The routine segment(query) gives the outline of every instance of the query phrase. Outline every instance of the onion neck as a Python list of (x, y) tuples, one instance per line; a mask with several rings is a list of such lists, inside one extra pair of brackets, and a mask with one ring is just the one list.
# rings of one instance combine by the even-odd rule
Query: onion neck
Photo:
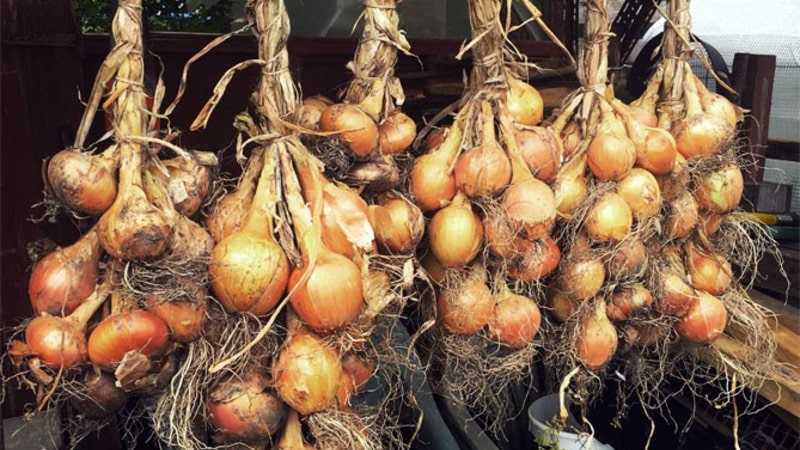
[(444, 162), (449, 167), (451, 172), (460, 153), (463, 132), (461, 128), (461, 119), (457, 118), (449, 129), (448, 133), (438, 147), (429, 154), (434, 156)]
[(242, 230), (257, 236), (267, 239), (273, 239), (273, 218), (277, 201), (275, 149), (270, 147), (264, 151), (263, 158), (263, 162), (257, 184), (255, 193), (251, 207), (247, 214)]
[(684, 87), (686, 107), (686, 118), (690, 118), (695, 115), (703, 114), (703, 110), (701, 104), (699, 94), (694, 79), (695, 77), (691, 70), (690, 66), (687, 64), (685, 67), (684, 84), (683, 82)]
[(503, 140), (505, 141), (509, 159), (511, 163), (512, 173), (511, 184), (519, 184), (524, 182), (533, 180), (534, 178), (518, 147), (514, 138), (514, 128), (511, 120), (509, 114), (499, 114), (500, 124), (502, 134), (508, 138)]
[(93, 293), (80, 305), (65, 319), (77, 326), (80, 330), (85, 330), (90, 319), (103, 304), (105, 302), (110, 290), (110, 284), (108, 280), (105, 280), (102, 284), (98, 285)]
[[(303, 197), (303, 193), (294, 164), (294, 160), (288, 151), (280, 151), (280, 162), (286, 205), (291, 216), (295, 234), (295, 238), (300, 248), (306, 266), (311, 267), (323, 251), (327, 249), (322, 241), (322, 234), (320, 226), (321, 208), (321, 185), (315, 186), (317, 191), (313, 194), (320, 200), (316, 202), (317, 206), (313, 215), (307, 206)], [(302, 155), (296, 155), (302, 159)]]
[(646, 110), (649, 112), (655, 112), (656, 106), (656, 102), (658, 98), (658, 93), (663, 77), (663, 66), (658, 66), (648, 81), (645, 91), (638, 99), (631, 103), (631, 106), (636, 106)]
[(283, 432), (277, 446), (278, 449), (285, 450), (304, 450), (304, 445), (301, 425), (298, 412), (292, 408), (290, 408)]

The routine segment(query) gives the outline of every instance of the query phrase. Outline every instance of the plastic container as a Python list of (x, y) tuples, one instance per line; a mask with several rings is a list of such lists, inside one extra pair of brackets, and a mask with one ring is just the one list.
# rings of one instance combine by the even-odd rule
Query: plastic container
[[(545, 448), (556, 448), (562, 450), (615, 450), (612, 446), (603, 443), (587, 435), (581, 435), (564, 431), (559, 431), (548, 424), (559, 420), (559, 397), (556, 393), (539, 398), (534, 401), (528, 410), (530, 430), (539, 445)], [(582, 430), (582, 428), (570, 413), (567, 422), (568, 429)]]

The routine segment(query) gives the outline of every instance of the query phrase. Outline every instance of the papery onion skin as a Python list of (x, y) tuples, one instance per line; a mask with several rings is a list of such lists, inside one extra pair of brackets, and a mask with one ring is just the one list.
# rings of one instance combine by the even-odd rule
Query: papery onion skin
[(570, 253), (561, 265), (559, 274), (560, 288), (565, 293), (573, 300), (584, 301), (588, 300), (596, 295), (603, 285), (606, 273), (604, 265), (601, 259), (591, 254), (582, 254)]
[(212, 253), (209, 268), (211, 279), (211, 286), (217, 298), (228, 312), (248, 312), (258, 316), (267, 314), (275, 307), (285, 291), (289, 277), (289, 264), (285, 254), (274, 240), (261, 237), (245, 231), (241, 231), (230, 235), (217, 244)]
[(96, 233), (92, 230), (71, 246), (63, 248), (59, 248), (39, 259), (33, 267), (28, 287), (29, 298), (33, 307), (34, 313), (38, 315), (45, 312), (51, 315), (67, 316), (79, 305), (94, 292), (98, 275), (98, 263), (101, 255), (99, 240)]
[(743, 193), (744, 183), (741, 171), (736, 165), (732, 164), (700, 177), (699, 183), (695, 193), (695, 197), (700, 208), (707, 211), (720, 214), (731, 211), (737, 207), (741, 199)]
[(321, 339), (310, 334), (300, 333), (291, 337), (287, 340), (273, 364), (272, 369), (273, 382), (279, 394), (283, 400), (302, 415), (306, 415), (321, 411), (333, 405), (342, 371), (342, 366), (338, 354), (333, 350), (325, 345)]
[(84, 331), (72, 321), (58, 317), (41, 316), (33, 319), (25, 328), (25, 340), (32, 353), (38, 357), (45, 364), (52, 367), (61, 367), (68, 369), (86, 361), (88, 357), (86, 337)]
[(642, 309), (651, 307), (653, 301), (652, 294), (642, 285), (637, 283), (631, 286), (621, 288), (612, 294), (606, 308), (606, 312), (609, 319), (616, 322), (624, 321), (630, 318), (632, 314)]
[(476, 333), (489, 323), (493, 318), (495, 302), (491, 292), (481, 277), (472, 273), (458, 288), (443, 289), (438, 296), (438, 317), (446, 328), (453, 333), (468, 335)]
[[(302, 266), (293, 270), (289, 279), (289, 291), (294, 291), (290, 301), (295, 312), (306, 324), (318, 331), (332, 331), (340, 329), (347, 325), (358, 315), (364, 300), (361, 276), (361, 272), (356, 264), (344, 256), (326, 250), (320, 254), (313, 266), (305, 259)], [(304, 281), (304, 277), (308, 270), (313, 271)]]
[(621, 241), (614, 249), (613, 255), (608, 261), (606, 265), (608, 275), (612, 279), (621, 279), (640, 276), (645, 269), (648, 261), (648, 252), (640, 238), (629, 236)]
[(400, 198), (386, 200), (381, 206), (372, 205), (369, 210), (371, 223), (375, 232), (377, 241), (393, 252), (402, 253), (413, 250), (422, 238), (425, 224), (422, 214), (418, 207)]
[(649, 171), (639, 168), (633, 168), (629, 175), (624, 178), (617, 184), (616, 191), (625, 201), (628, 205), (635, 218), (640, 221), (655, 216), (659, 211), (661, 207), (661, 197), (660, 188), (656, 179)]
[(609, 132), (599, 132), (592, 141), (587, 149), (588, 163), (590, 170), (595, 177), (600, 180), (611, 180), (618, 181), (627, 176), (634, 165), (636, 155), (633, 142), (624, 135), (616, 135)]
[(548, 185), (535, 178), (531, 178), (512, 183), (504, 193), (501, 202), (501, 206), (512, 225), (521, 227), (522, 234), (530, 239), (537, 239), (549, 234), (555, 222), (556, 210), (555, 197)]
[(429, 224), (429, 242), (431, 250), (436, 258), (446, 267), (462, 267), (474, 259), (483, 246), (483, 224), (473, 211), (469, 203), (454, 203), (437, 212)]
[(288, 413), (286, 405), (272, 393), (264, 389), (261, 382), (246, 379), (242, 380), (235, 379), (228, 382), (224, 382), (211, 393), (206, 404), (210, 424), (219, 432), (218, 436), (224, 442), (261, 442), (266, 441), (281, 429)]
[(72, 149), (67, 149), (56, 153), (47, 163), (47, 182), (52, 193), (70, 209), (81, 213), (96, 216), (106, 211), (113, 203), (117, 194), (116, 164), (112, 159), (102, 156), (96, 156)]
[(616, 329), (606, 316), (605, 305), (601, 302), (597, 307), (596, 311), (585, 319), (581, 325), (581, 329), (576, 342), (576, 348), (578, 356), (588, 369), (593, 370), (598, 370), (608, 362), (613, 356), (616, 351), (618, 344), (618, 340)]
[(300, 108), (299, 121), (299, 125), (304, 128), (311, 130), (319, 130), (320, 121), (323, 111), (329, 107), (332, 103), (330, 100), (322, 96), (313, 96), (304, 99)]
[(687, 311), (675, 324), (675, 328), (681, 337), (691, 342), (699, 344), (709, 344), (715, 341), (724, 330), (727, 322), (727, 313), (724, 303), (714, 296), (702, 291), (698, 291), (696, 299), (692, 302)]
[(555, 179), (561, 164), (564, 152), (561, 140), (553, 133), (551, 129), (542, 127), (534, 127), (530, 129), (519, 130), (514, 137), (518, 148), (521, 154), (532, 174), (538, 179), (546, 183), (552, 183)]
[(684, 190), (683, 193), (669, 203), (667, 222), (667, 234), (673, 238), (683, 238), (689, 235), (696, 226), (699, 219), (699, 213), (696, 201), (688, 190)]
[(168, 340), (168, 330), (166, 324), (154, 314), (143, 310), (134, 310), (134, 311), (117, 314), (108, 317), (99, 323), (92, 331), (89, 337), (87, 346), (89, 358), (96, 366), (107, 370), (113, 368), (114, 364), (119, 363), (128, 351), (136, 351), (146, 356), (156, 353), (164, 348)]
[(187, 161), (183, 158), (177, 158), (163, 162), (169, 172), (169, 180), (166, 184), (170, 197), (177, 211), (187, 217), (193, 216), (202, 206), (211, 187), (212, 181), (212, 174), (210, 169), (195, 159)]
[(416, 124), (409, 116), (401, 112), (396, 112), (389, 115), (379, 127), (379, 146), (381, 153), (391, 155), (398, 154), (409, 148), (416, 136)]
[(633, 217), (631, 209), (623, 197), (613, 192), (608, 192), (598, 199), (596, 203), (590, 209), (585, 220), (585, 229), (589, 237), (594, 240), (599, 242), (620, 241), (630, 234), (633, 221)]
[(557, 268), (561, 258), (561, 252), (556, 242), (549, 235), (543, 238), (534, 242), (522, 239), (516, 241), (518, 245), (517, 255), (511, 259), (508, 269), (508, 276), (514, 280), (527, 282), (540, 280), (551, 273)]
[(324, 110), (320, 119), (320, 130), (328, 132), (335, 131), (339, 132), (338, 137), (354, 154), (360, 157), (366, 157), (375, 153), (378, 146), (378, 126), (369, 115), (357, 106), (349, 104), (334, 104)]
[(522, 348), (532, 343), (541, 323), (541, 313), (536, 303), (526, 297), (508, 292), (500, 298), (494, 308), (494, 313), (488, 328), (490, 337), (496, 341), (514, 348)]
[(669, 270), (663, 270), (659, 272), (656, 282), (656, 307), (659, 312), (663, 314), (680, 317), (684, 315), (696, 297), (696, 291), (679, 275), (673, 271)]
[(523, 81), (515, 79), (509, 80), (509, 89), (507, 92), (507, 102), (508, 114), (517, 122), (524, 125), (534, 126), (542, 120), (544, 109), (544, 103), (541, 94), (531, 85)]
[(502, 258), (509, 259), (518, 254), (521, 239), (512, 229), (508, 222), (505, 218), (495, 214), (487, 214), (483, 220), (484, 234), (486, 242), (486, 246), (492, 254)]

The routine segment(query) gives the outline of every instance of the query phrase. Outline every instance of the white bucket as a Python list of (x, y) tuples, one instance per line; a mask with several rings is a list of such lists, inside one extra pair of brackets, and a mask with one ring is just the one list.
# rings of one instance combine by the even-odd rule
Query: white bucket
[[(615, 450), (612, 446), (600, 442), (586, 435), (580, 435), (564, 431), (560, 431), (547, 425), (554, 423), (559, 420), (559, 394), (551, 394), (538, 399), (528, 408), (529, 422), (529, 429), (541, 446), (555, 448), (563, 450)], [(569, 414), (567, 424), (569, 429), (582, 429), (573, 416)]]

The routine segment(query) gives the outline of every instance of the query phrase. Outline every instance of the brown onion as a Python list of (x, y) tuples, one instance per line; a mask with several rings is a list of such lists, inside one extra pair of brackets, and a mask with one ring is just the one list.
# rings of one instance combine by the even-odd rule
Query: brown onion
[(564, 158), (567, 159), (573, 156), (581, 145), (583, 138), (580, 128), (576, 122), (569, 122), (563, 129), (560, 136), (564, 150)]
[[(162, 162), (168, 171), (169, 175), (166, 185), (168, 192), (174, 206), (179, 213), (187, 217), (192, 216), (202, 207), (204, 203), (212, 184), (212, 172), (208, 165), (216, 165), (216, 156), (207, 152), (193, 152)], [(150, 169), (156, 174), (156, 170)]]
[(267, 390), (265, 378), (259, 374), (250, 374), (243, 379), (232, 378), (221, 383), (209, 393), (206, 405), (209, 422), (219, 433), (216, 438), (224, 442), (248, 442), (252, 443), (268, 441), (270, 437), (279, 431), (283, 425), (288, 411), (286, 405), (271, 392)]
[(630, 318), (632, 314), (642, 309), (651, 307), (653, 301), (652, 294), (641, 284), (638, 283), (627, 287), (620, 288), (613, 293), (607, 306), (606, 312), (609, 319), (613, 321), (624, 321)]
[(524, 129), (517, 132), (514, 137), (518, 148), (521, 154), (532, 174), (538, 179), (546, 183), (552, 183), (556, 179), (562, 160), (564, 152), (562, 143), (560, 138), (555, 134), (551, 128), (539, 127), (535, 127), (528, 129)]
[(654, 125), (644, 126), (633, 117), (632, 110), (617, 99), (613, 99), (611, 103), (615, 110), (622, 116), (630, 139), (634, 145), (636, 156), (636, 165), (654, 174), (661, 175), (669, 174), (673, 167), (677, 153), (675, 141), (669, 132)]
[(553, 272), (557, 268), (561, 258), (561, 252), (556, 242), (550, 236), (546, 236), (538, 241), (532, 241), (524, 239), (518, 239), (514, 242), (517, 244), (516, 255), (509, 261), (508, 272), (508, 276), (512, 279), (526, 282), (539, 280)]
[(656, 179), (649, 171), (639, 168), (633, 168), (630, 173), (617, 184), (616, 191), (625, 201), (628, 205), (635, 218), (640, 221), (655, 216), (659, 211), (661, 207), (661, 195), (659, 186)]
[(556, 207), (558, 214), (564, 217), (571, 217), (573, 213), (583, 202), (587, 198), (588, 192), (585, 176), (586, 163), (587, 159), (585, 154), (575, 158), (564, 165), (557, 175), (554, 187), (554, 192)]
[(566, 322), (569, 318), (573, 316), (578, 308), (577, 302), (571, 300), (567, 294), (560, 290), (552, 287), (547, 294), (548, 305), (550, 307), (555, 318), (561, 322)]
[(333, 104), (324, 110), (320, 119), (320, 130), (327, 132), (338, 132), (338, 138), (343, 143), (356, 155), (360, 157), (366, 157), (375, 153), (378, 147), (378, 126), (369, 115), (356, 105), (340, 104)]
[(700, 208), (713, 213), (725, 213), (733, 210), (738, 206), (743, 193), (744, 183), (741, 171), (737, 165), (733, 164), (729, 164), (719, 169), (701, 176), (697, 183), (697, 188), (695, 192), (695, 197)]
[(494, 314), (489, 323), (489, 336), (496, 341), (514, 348), (522, 348), (532, 343), (541, 323), (541, 313), (535, 302), (524, 296), (516, 294), (510, 291), (507, 286), (503, 285), (495, 296), (497, 302), (494, 308)]
[(101, 155), (94, 155), (73, 149), (66, 149), (59, 152), (49, 159), (47, 163), (47, 181), (50, 191), (71, 210), (81, 213), (95, 216), (103, 213), (112, 205), (117, 195), (117, 180), (115, 174), (117, 167), (117, 162), (114, 155), (116, 148), (112, 147)]
[(506, 95), (508, 112), (513, 119), (520, 124), (532, 126), (536, 125), (542, 120), (544, 109), (544, 103), (541, 94), (531, 85), (523, 81), (513, 78), (509, 80), (509, 88)]
[(71, 368), (86, 361), (88, 357), (86, 336), (85, 332), (87, 323), (93, 315), (105, 301), (108, 294), (108, 285), (104, 284), (97, 287), (94, 293), (79, 306), (66, 318), (47, 316), (39, 316), (30, 321), (25, 329), (25, 341), (32, 354), (36, 356), (46, 365), (51, 367), (67, 369)]
[(194, 340), (201, 335), (205, 325), (207, 317), (207, 302), (204, 289), (198, 289), (192, 301), (179, 300), (175, 301), (161, 301), (156, 297), (149, 297), (145, 302), (147, 309), (163, 321), (167, 326), (170, 334), (170, 338), (178, 342), (189, 342)]
[(709, 236), (714, 234), (718, 231), (722, 224), (724, 217), (723, 215), (714, 213), (702, 212), (698, 218), (698, 226)]
[(468, 335), (476, 333), (489, 323), (494, 313), (495, 300), (486, 284), (486, 272), (482, 265), (476, 264), (470, 269), (470, 273), (462, 283), (454, 288), (443, 289), (440, 293), (437, 300), (439, 321), (450, 331), (459, 334)]
[(321, 95), (316, 95), (304, 99), (299, 110), (299, 125), (304, 128), (310, 130), (319, 130), (320, 126), (320, 121), (323, 111), (333, 104), (331, 100)]
[(71, 405), (75, 407), (86, 419), (101, 419), (112, 415), (124, 405), (128, 397), (126, 392), (117, 386), (115, 378), (109, 374), (93, 368), (86, 371), (82, 378), (81, 388), (78, 393), (71, 394), (69, 400)]
[(724, 303), (714, 296), (702, 291), (697, 291), (697, 297), (690, 305), (686, 313), (675, 324), (675, 328), (680, 336), (691, 342), (701, 344), (709, 344), (715, 341), (719, 335), (723, 332), (726, 326), (727, 318), (727, 313)]
[(613, 241), (620, 241), (630, 234), (632, 225), (633, 218), (631, 209), (628, 204), (622, 196), (613, 192), (607, 192), (591, 207), (587, 214), (585, 221), (585, 229), (589, 237), (593, 240), (602, 242)]
[(682, 238), (688, 236), (691, 231), (695, 228), (698, 222), (698, 209), (697, 204), (694, 198), (688, 190), (684, 190), (684, 192), (668, 203), (667, 226), (667, 234), (673, 238)]
[(658, 272), (656, 282), (656, 305), (657, 309), (660, 313), (679, 317), (683, 316), (696, 297), (696, 291), (685, 281), (683, 277), (673, 270), (667, 269)]
[(384, 200), (381, 205), (373, 205), (369, 207), (370, 220), (375, 231), (377, 241), (392, 252), (402, 253), (413, 250), (422, 238), (425, 226), (424, 218), (419, 208), (403, 198), (390, 198)]
[(531, 239), (536, 239), (547, 235), (554, 225), (556, 213), (555, 197), (549, 187), (541, 181), (531, 177), (513, 182), (504, 193), (501, 201), (501, 205), (509, 221), (516, 226), (521, 227), (522, 234)]
[(243, 172), (239, 179), (238, 186), (232, 191), (225, 194), (216, 201), (209, 212), (205, 222), (207, 229), (217, 243), (234, 232), (240, 229), (251, 207), (255, 193), (255, 187), (263, 166), (263, 149), (259, 148), (255, 150), (247, 162)]
[(618, 343), (618, 339), (615, 327), (609, 320), (606, 314), (606, 304), (602, 301), (598, 301), (593, 313), (587, 317), (582, 321), (580, 331), (576, 343), (576, 349), (578, 356), (588, 369), (593, 370), (598, 370), (608, 362), (613, 356), (617, 349)]
[(702, 251), (698, 246), (691, 242), (686, 244), (686, 250), (688, 275), (692, 285), (696, 289), (704, 291), (712, 295), (721, 295), (730, 285), (732, 281), (732, 273), (731, 266), (725, 258), (718, 254), (706, 252)]
[(743, 121), (743, 111), (739, 106), (735, 105), (721, 95), (710, 92), (706, 86), (699, 78), (695, 76), (694, 80), (699, 96), (700, 103), (704, 112), (721, 118), (732, 127), (735, 128), (738, 122)]
[(375, 372), (375, 366), (370, 361), (355, 354), (349, 353), (342, 357), (342, 364), (343, 370), (353, 375), (353, 380), (356, 391), (362, 389), (368, 382)]
[(672, 171), (667, 175), (657, 177), (663, 198), (668, 201), (672, 201), (679, 196), (682, 195), (690, 181), (690, 175), (688, 165), (685, 157), (678, 153), (676, 156)]
[(106, 370), (112, 369), (115, 364), (120, 363), (127, 352), (134, 351), (149, 356), (162, 350), (167, 343), (169, 334), (166, 324), (153, 313), (141, 310), (135, 310), (109, 316), (99, 323), (92, 331), (89, 337), (87, 346), (89, 358), (95, 365)]
[(450, 205), (438, 211), (431, 220), (428, 228), (430, 248), (436, 258), (446, 267), (461, 267), (472, 261), (481, 249), (483, 242), (483, 224), (473, 211), (471, 205), (460, 192)]
[(648, 258), (647, 250), (640, 238), (632, 236), (628, 236), (616, 245), (613, 250), (613, 255), (607, 263), (607, 268), (608, 274), (611, 279), (619, 279), (629, 277), (637, 277), (641, 275), (647, 264)]
[(35, 314), (47, 313), (51, 315), (67, 316), (95, 291), (98, 273), (98, 265), (101, 254), (101, 246), (96, 232), (93, 228), (73, 244), (65, 248), (60, 247), (37, 261), (33, 267), (28, 287), (29, 297)]
[(559, 275), (559, 285), (561, 290), (567, 294), (574, 300), (587, 300), (595, 296), (603, 285), (605, 278), (605, 268), (601, 259), (588, 252), (573, 252), (566, 256), (566, 257), (561, 265)]
[(429, 279), (435, 283), (440, 284), (445, 280), (446, 269), (435, 257), (432, 252), (427, 252), (420, 262), (425, 271)]
[(321, 411), (333, 405), (342, 371), (342, 366), (337, 353), (326, 345), (320, 338), (311, 334), (301, 333), (288, 338), (272, 366), (272, 376), (275, 387), (283, 400), (301, 414), (306, 415)]
[(618, 181), (625, 177), (634, 166), (636, 155), (634, 143), (628, 137), (622, 125), (609, 108), (605, 106), (608, 110), (603, 111), (603, 117), (598, 127), (597, 133), (589, 145), (586, 152), (588, 165), (593, 175), (600, 180), (611, 180)]
[(718, 153), (734, 134), (734, 127), (724, 118), (704, 112), (702, 108), (691, 68), (686, 63), (685, 70), (684, 88), (686, 107), (685, 118), (673, 125), (671, 132), (675, 138), (677, 150), (687, 158), (699, 155), (708, 155)]
[(511, 163), (495, 137), (494, 116), (489, 102), (482, 102), (482, 139), (479, 145), (461, 154), (457, 161), (454, 170), (456, 185), (460, 191), (471, 197), (483, 196), (490, 197), (500, 193), (507, 186), (511, 179)]
[(447, 135), (436, 149), (415, 159), (410, 175), (410, 189), (414, 196), (416, 204), (424, 211), (435, 211), (445, 206), (453, 199), (457, 191), (455, 179), (451, 169), (453, 162), (456, 158), (460, 149), (462, 132), (457, 122), (451, 126)]
[(416, 124), (409, 116), (401, 112), (397, 111), (388, 116), (379, 127), (379, 148), (381, 153), (392, 155), (400, 153), (407, 149), (412, 143), (416, 136)]
[(496, 215), (489, 214), (483, 219), (483, 223), (486, 246), (491, 253), (499, 257), (509, 259), (518, 254), (520, 243), (524, 238), (519, 237), (517, 232), (513, 231), (507, 219)]

